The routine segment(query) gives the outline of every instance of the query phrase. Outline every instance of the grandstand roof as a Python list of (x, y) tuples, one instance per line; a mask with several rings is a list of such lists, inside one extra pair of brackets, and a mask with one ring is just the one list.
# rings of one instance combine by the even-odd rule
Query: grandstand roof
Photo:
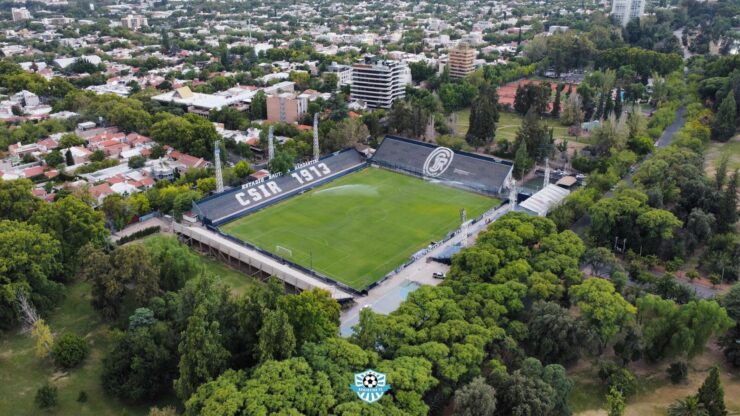
[(522, 210), (530, 212), (538, 216), (544, 216), (548, 213), (550, 209), (558, 205), (563, 199), (569, 195), (570, 191), (553, 184), (549, 184), (544, 188), (533, 195), (518, 206), (516, 210)]
[(447, 185), (458, 187), (489, 194), (500, 194), (504, 188), (508, 187), (514, 165), (510, 162), (479, 154), (452, 150), (428, 143), (394, 136), (386, 136), (372, 158), (372, 162), (384, 167), (402, 171), (431, 180), (435, 180)]

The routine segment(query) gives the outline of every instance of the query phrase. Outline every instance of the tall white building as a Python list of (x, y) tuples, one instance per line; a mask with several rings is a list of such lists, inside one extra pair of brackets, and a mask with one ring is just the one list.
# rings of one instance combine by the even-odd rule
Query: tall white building
[(623, 27), (627, 25), (628, 22), (635, 18), (639, 18), (644, 14), (645, 0), (613, 0), (612, 7), (612, 14), (615, 18)]
[(363, 100), (369, 107), (389, 109), (395, 100), (404, 98), (406, 85), (412, 81), (409, 67), (403, 62), (397, 61), (379, 60), (369, 54), (362, 63), (354, 64), (352, 68), (352, 76), (351, 95), (353, 100)]
[(20, 7), (22, 8), (12, 8), (11, 10), (12, 14), (12, 18), (14, 22), (31, 19), (32, 17), (30, 13), (25, 7)]

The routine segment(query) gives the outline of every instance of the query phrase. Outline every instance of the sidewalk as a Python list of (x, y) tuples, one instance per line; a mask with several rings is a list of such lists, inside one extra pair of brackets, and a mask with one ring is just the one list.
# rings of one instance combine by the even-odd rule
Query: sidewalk
[(147, 228), (159, 226), (161, 233), (171, 233), (171, 228), (170, 221), (162, 217), (154, 217), (156, 218), (151, 218), (143, 222), (132, 224), (117, 232), (111, 234), (111, 240), (115, 242), (124, 237), (130, 235)]

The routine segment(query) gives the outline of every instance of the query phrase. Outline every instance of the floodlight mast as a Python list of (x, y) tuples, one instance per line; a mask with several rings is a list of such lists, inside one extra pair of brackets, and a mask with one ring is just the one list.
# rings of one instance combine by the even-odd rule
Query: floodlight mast
[(220, 147), (221, 141), (217, 140), (214, 145), (214, 160), (215, 166), (216, 186), (216, 190), (218, 194), (224, 191), (224, 185), (220, 153)]
[(318, 129), (318, 112), (314, 114), (313, 127), (313, 159), (318, 160), (320, 156), (319, 142)]

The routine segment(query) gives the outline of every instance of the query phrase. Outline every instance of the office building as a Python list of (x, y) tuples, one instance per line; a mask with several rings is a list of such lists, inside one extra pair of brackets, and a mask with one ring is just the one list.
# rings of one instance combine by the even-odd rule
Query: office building
[(351, 96), (353, 100), (363, 100), (370, 108), (382, 108), (389, 109), (395, 100), (404, 99), (406, 85), (411, 83), (411, 76), (409, 67), (404, 63), (396, 61), (379, 60), (370, 55), (365, 57), (364, 61), (353, 65), (352, 70)]
[(613, 0), (612, 7), (612, 15), (618, 23), (620, 23), (624, 28), (632, 19), (641, 17), (644, 13), (645, 4), (645, 0)]
[(463, 78), (475, 71), (475, 64), (476, 50), (469, 47), (466, 43), (462, 43), (449, 51), (449, 61), (450, 77), (455, 78)]

